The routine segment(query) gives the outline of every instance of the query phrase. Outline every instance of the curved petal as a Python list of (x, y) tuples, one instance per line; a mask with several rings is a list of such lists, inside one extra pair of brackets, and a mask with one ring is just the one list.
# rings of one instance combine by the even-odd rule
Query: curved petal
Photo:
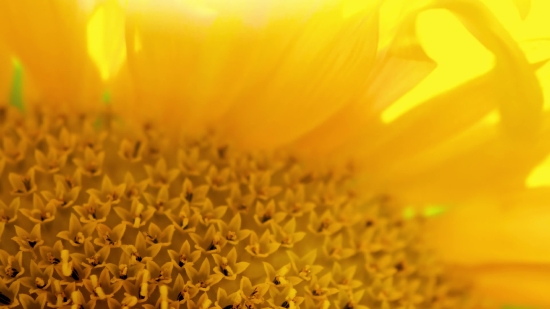
[(216, 127), (240, 144), (251, 147), (273, 147), (294, 138), (326, 119), (336, 110), (363, 91), (376, 49), (377, 19), (368, 15), (377, 9), (366, 9), (350, 16), (343, 15), (342, 1), (329, 0), (314, 8), (308, 0), (298, 5), (292, 1), (267, 1), (247, 2), (246, 9), (215, 7), (208, 10), (167, 1), (162, 2), (173, 11), (168, 13), (157, 6), (137, 5), (130, 9), (127, 35), (129, 64), (143, 105), (153, 101), (161, 103), (153, 118), (170, 114), (172, 119), (186, 119), (185, 126), (195, 128), (209, 124)]
[(511, 36), (507, 32), (498, 22), (488, 9), (475, 0), (446, 0), (435, 2), (435, 7), (447, 9), (454, 13), (480, 42), (496, 55), (495, 75), (497, 99), (499, 103), (502, 121), (505, 131), (517, 137), (523, 137), (530, 135), (538, 129), (543, 102), (542, 94), (539, 83), (525, 56)]
[[(325, 135), (320, 135), (305, 144), (307, 149), (315, 149), (314, 144), (324, 144), (327, 148), (333, 140), (341, 139), (340, 147), (334, 152), (338, 155), (347, 155), (355, 158), (363, 164), (368, 175), (367, 185), (378, 191), (396, 193), (408, 202), (450, 202), (455, 203), (483, 195), (497, 197), (502, 190), (520, 189), (527, 174), (542, 160), (549, 149), (545, 132), (546, 120), (541, 117), (542, 98), (541, 89), (533, 68), (528, 62), (512, 39), (486, 8), (468, 1), (443, 0), (434, 2), (429, 8), (446, 8), (461, 19), (463, 23), (495, 56), (495, 69), (487, 74), (437, 96), (405, 113), (391, 123), (382, 123), (378, 120), (366, 118), (365, 123), (361, 125), (361, 117), (366, 114), (359, 108), (351, 109), (325, 129)], [(497, 124), (486, 125), (487, 117), (495, 108), (501, 111), (495, 114)], [(352, 119), (352, 126), (348, 128), (345, 119)], [(344, 130), (339, 130), (337, 123), (342, 123)], [(495, 178), (495, 174), (506, 176)], [(320, 142), (320, 137), (328, 137)]]
[(536, 140), (514, 141), (504, 137), (498, 127), (481, 122), (459, 135), (428, 151), (401, 161), (383, 175), (385, 189), (391, 192), (396, 192), (409, 203), (423, 203), (427, 202), (438, 203), (463, 204), (468, 201), (479, 200), (494, 202), (498, 201), (503, 202), (509, 198), (501, 192), (520, 192), (524, 190), (526, 179), (537, 165), (544, 160), (550, 150), (550, 113), (546, 112), (543, 119), (543, 127), (539, 136)]
[[(375, 136), (385, 129), (379, 118), (381, 113), (398, 99), (413, 88), (434, 70), (436, 66), (435, 62), (429, 58), (420, 44), (416, 31), (416, 23), (419, 12), (414, 10), (405, 16), (390, 43), (379, 53), (373, 68), (369, 75), (368, 84), (366, 91), (335, 113), (331, 117), (296, 140), (290, 147), (298, 148), (311, 157), (337, 152), (341, 156), (356, 152), (358, 147), (362, 147), (371, 143), (367, 142), (357, 143), (357, 137), (361, 141), (368, 141), (367, 134)], [(352, 141), (353, 149), (349, 151), (341, 149)]]

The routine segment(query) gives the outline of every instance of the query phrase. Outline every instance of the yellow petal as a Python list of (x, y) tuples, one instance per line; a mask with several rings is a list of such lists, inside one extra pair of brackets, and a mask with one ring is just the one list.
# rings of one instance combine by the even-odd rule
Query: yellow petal
[(384, 175), (380, 174), (384, 179), (385, 188), (393, 192), (399, 192), (400, 197), (416, 203), (435, 202), (458, 204), (473, 200), (483, 200), (502, 201), (507, 199), (501, 192), (523, 191), (528, 176), (539, 163), (543, 161), (550, 149), (549, 139), (550, 129), (550, 114), (546, 113), (543, 122), (545, 126), (540, 134), (540, 139), (536, 144), (530, 141), (514, 142), (502, 137), (502, 132), (494, 125), (490, 126), (480, 123), (470, 129), (430, 150), (408, 158), (393, 166), (391, 172), (386, 171)]
[[(246, 12), (267, 10), (258, 2), (249, 3), (252, 8), (243, 12), (219, 8), (217, 15), (206, 18), (185, 5), (172, 5), (173, 12), (151, 12), (146, 3), (131, 10), (127, 35), (130, 66), (143, 104), (154, 101), (162, 105), (151, 117), (161, 117), (170, 113), (170, 119), (185, 119), (184, 126), (192, 128), (199, 126), (220, 124), (224, 132), (242, 145), (259, 147), (274, 146), (293, 139), (314, 127), (363, 91), (376, 49), (376, 10), (366, 10), (345, 18), (338, 1), (325, 3), (313, 14), (306, 4), (289, 7), (289, 1), (274, 1), (261, 18), (246, 15)], [(139, 37), (140, 48), (136, 48), (135, 37)], [(279, 19), (283, 12), (287, 16), (284, 21)]]
[(521, 264), (517, 265), (513, 264), (511, 265), (497, 265), (493, 266), (468, 268), (464, 270), (464, 274), (470, 274), (476, 278), (475, 288), (476, 292), (486, 297), (495, 308), (512, 307), (516, 304), (520, 309), (524, 306), (534, 306), (534, 308), (546, 308), (550, 303), (550, 297), (548, 291), (550, 288), (550, 280), (548, 280), (550, 273), (550, 265), (546, 264), (539, 265)]
[(531, 136), (539, 128), (543, 99), (539, 83), (533, 71), (526, 58), (513, 39), (486, 7), (474, 1), (453, 0), (447, 1), (442, 5), (435, 3), (435, 7), (448, 9), (456, 15), (472, 33), (484, 46), (495, 54), (496, 61), (494, 70), (496, 83), (495, 96), (498, 101), (503, 125), (508, 134), (518, 137)]
[(8, 51), (6, 47), (0, 39), (0, 101), (1, 106), (5, 106), (8, 101), (10, 92), (9, 91), (12, 83), (13, 67), (12, 60)]
[(550, 306), (550, 298), (547, 293), (550, 282), (548, 275), (550, 271), (550, 249), (544, 245), (550, 241), (550, 233), (548, 229), (550, 214), (545, 203), (550, 196), (550, 190), (527, 190), (513, 200), (524, 207), (507, 208), (501, 205), (478, 204), (454, 209), (440, 216), (429, 220), (426, 240), (438, 250), (439, 255), (445, 262), (466, 268), (483, 295), (502, 304), (540, 305)]
[[(248, 100), (235, 104), (222, 119), (228, 126), (230, 136), (245, 136), (246, 131), (246, 139), (239, 138), (241, 143), (248, 146), (269, 147), (289, 142), (313, 129), (342, 107), (362, 96), (369, 80), (369, 73), (372, 67), (377, 47), (378, 18), (376, 8), (371, 8), (370, 15), (363, 12), (347, 19), (342, 20), (332, 11), (317, 13), (302, 26), (291, 26), (289, 30), (280, 29), (281, 33), (293, 33), (297, 41), (291, 41), (285, 51), (287, 55), (281, 57), (275, 69), (269, 73), (270, 78), (256, 85)], [(262, 57), (256, 67), (270, 60)], [(236, 116), (247, 112), (250, 116), (243, 119)], [(282, 44), (270, 38), (271, 42)], [(273, 51), (273, 46), (265, 46)]]
[(88, 53), (98, 68), (102, 79), (106, 81), (118, 72), (126, 58), (126, 52), (124, 36), (124, 12), (118, 1), (113, 0), (104, 1), (96, 7), (86, 26), (87, 36), (87, 43)]
[[(415, 86), (418, 82), (414, 75), (422, 72), (416, 67), (412, 67), (413, 74), (406, 73), (404, 78), (397, 78), (398, 82), (388, 80), (384, 83), (389, 90), (376, 88), (371, 92), (380, 97), (369, 97), (371, 104), (351, 105), (341, 110), (325, 123), (295, 144), (293, 148), (301, 147), (307, 154), (319, 156), (331, 151), (344, 158), (361, 158), (359, 162), (376, 162), (375, 168), (387, 172), (387, 164), (391, 166), (400, 160), (399, 157), (410, 157), (415, 151), (423, 151), (457, 135), (484, 117), (494, 106), (500, 110), (500, 125), (509, 136), (526, 138), (536, 136), (540, 127), (542, 103), (542, 93), (533, 68), (527, 61), (515, 42), (486, 8), (469, 1), (449, 1), (440, 3), (436, 2), (427, 8), (446, 8), (455, 15), (468, 29), (488, 50), (494, 53), (496, 64), (494, 69), (487, 75), (436, 97), (405, 112), (401, 112), (397, 121), (387, 121), (387, 113), (394, 105), (380, 114), (379, 109), (384, 109), (405, 92), (399, 90), (401, 84), (409, 82)], [(413, 44), (408, 49), (408, 53), (396, 53), (403, 56), (420, 57), (423, 51)], [(443, 56), (456, 62), (462, 50), (457, 46), (456, 52)], [(407, 32), (399, 42), (413, 42), (414, 36)], [(401, 70), (387, 71), (389, 77), (399, 76)], [(463, 74), (460, 67), (454, 65), (453, 75)], [(375, 76), (383, 78), (385, 72), (381, 71)], [(430, 87), (440, 90), (440, 84), (434, 84)], [(390, 124), (381, 124), (378, 116)], [(412, 15), (416, 15), (427, 9), (423, 8)], [(411, 138), (410, 132), (416, 132), (415, 137)], [(393, 47), (399, 51), (402, 44)], [(390, 95), (397, 90), (398, 97)], [(468, 52), (474, 47), (467, 44)], [(442, 79), (452, 79), (449, 74)], [(420, 79), (426, 75), (419, 74)]]
[[(411, 14), (403, 23), (393, 40), (379, 55), (369, 78), (368, 87), (364, 93), (353, 101), (333, 114), (330, 118), (297, 140), (291, 147), (297, 149), (310, 157), (317, 157), (323, 155), (337, 153), (342, 157), (357, 152), (358, 148), (371, 145), (370, 137), (376, 137), (380, 135), (379, 131), (385, 129), (381, 125), (379, 117), (381, 113), (430, 74), (435, 67), (435, 63), (428, 58), (420, 44), (414, 31), (417, 14)], [(345, 144), (352, 144), (350, 149), (341, 149)], [(360, 153), (352, 157), (361, 157)], [(357, 144), (358, 140), (366, 142)]]
[(78, 2), (57, 0), (46, 2), (38, 2), (30, 0), (5, 3), (0, 13), (0, 40), (4, 42), (14, 57), (20, 60), (28, 75), (38, 89), (41, 95), (41, 102), (68, 104), (68, 103), (99, 102), (100, 91), (98, 74), (88, 57), (86, 50), (86, 31), (85, 27), (89, 12), (81, 10)]

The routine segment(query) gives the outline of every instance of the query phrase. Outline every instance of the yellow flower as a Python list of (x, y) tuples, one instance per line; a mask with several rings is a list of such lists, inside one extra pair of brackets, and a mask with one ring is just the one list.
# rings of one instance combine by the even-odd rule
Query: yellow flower
[(23, 252), (34, 252), (35, 247), (37, 248), (43, 244), (44, 242), (41, 237), (40, 224), (36, 224), (32, 229), (30, 233), (20, 227), (15, 226), (15, 231), (17, 236), (12, 237), (12, 240), (16, 242), (20, 245), (19, 250)]
[(101, 271), (101, 274), (99, 278), (95, 275), (90, 276), (90, 279), (85, 279), (87, 280), (83, 282), (86, 289), (90, 294), (90, 299), (92, 300), (96, 299), (103, 300), (113, 297), (116, 292), (121, 288), (121, 283), (119, 282), (112, 284), (110, 278), (109, 272), (106, 268)]
[(71, 214), (70, 217), (69, 226), (68, 230), (61, 231), (56, 236), (67, 241), (72, 245), (78, 247), (85, 243), (85, 241), (90, 241), (92, 238), (92, 232), (97, 226), (95, 222), (90, 222), (82, 225), (75, 214)]
[(13, 194), (20, 195), (28, 195), (36, 191), (35, 176), (35, 171), (32, 167), (24, 175), (13, 173), (9, 173), (9, 182), (11, 183), (13, 190)]
[(41, 294), (35, 298), (25, 294), (20, 295), (21, 303), (22, 307), (25, 309), (40, 308), (45, 302), (47, 295), (46, 293)]
[(4, 273), (2, 274), (3, 282), (10, 283), (20, 277), (25, 273), (25, 270), (22, 263), (22, 252), (18, 252), (15, 256), (12, 256), (7, 252), (3, 250), (0, 253), (0, 257), (2, 264), (2, 268), (4, 269)]
[(175, 267), (179, 269), (185, 267), (193, 266), (194, 264), (199, 258), (202, 251), (196, 250), (191, 251), (190, 242), (186, 240), (182, 245), (179, 252), (172, 250), (168, 250), (168, 253)]
[(124, 193), (126, 188), (125, 182), (121, 184), (114, 187), (109, 177), (110, 176), (105, 175), (102, 182), (101, 186), (101, 190), (94, 189), (90, 189), (86, 191), (90, 196), (94, 196), (100, 199), (103, 199), (111, 204), (118, 204)]
[(219, 288), (217, 292), (217, 299), (213, 308), (222, 309), (225, 303), (226, 304), (230, 304), (230, 306), (237, 306), (237, 307), (241, 305), (242, 300), (239, 292), (233, 293), (229, 295), (227, 295), (227, 293), (223, 288)]
[(6, 204), (1, 201), (0, 202), (0, 236), (3, 234), (6, 224), (11, 224), (17, 220), (18, 211), (20, 204), (20, 199), (18, 198), (14, 198), (8, 207)]
[(84, 243), (84, 254), (73, 254), (73, 258), (80, 260), (80, 263), (86, 266), (91, 267), (104, 267), (108, 257), (110, 253), (110, 247), (106, 246), (100, 248), (96, 250), (92, 243), (89, 240)]
[(229, 251), (226, 256), (222, 256), (217, 254), (213, 254), (212, 256), (218, 266), (214, 270), (214, 272), (224, 274), (224, 279), (231, 280), (235, 280), (238, 274), (242, 273), (251, 264), (247, 262), (236, 262), (237, 257), (237, 253), (235, 247)]
[(56, 183), (54, 192), (46, 191), (41, 192), (44, 198), (52, 203), (57, 203), (56, 207), (67, 208), (71, 206), (78, 197), (81, 188), (77, 186), (69, 189), (66, 184), (64, 184), (65, 180), (59, 178), (60, 175), (53, 176), (58, 178), (54, 180)]
[(509, 3), (471, 0), (380, 1), (372, 0), (211, 0), (137, 0), (45, 1), (20, 0), (6, 2), (0, 11), (0, 199), (1, 255), (0, 308), (8, 307), (145, 308), (341, 308), (488, 308), (509, 304), (549, 306), (548, 291), (547, 212), (537, 207), (547, 202), (548, 177), (539, 177), (548, 153), (548, 108), (541, 85), (550, 53), (545, 43), (550, 34), (532, 31), (549, 7), (543, 2), (517, 0)]
[(75, 285), (67, 285), (64, 289), (61, 285), (61, 282), (55, 279), (51, 287), (51, 293), (47, 294), (47, 298), (46, 303), (48, 307), (58, 308), (68, 304), (72, 300), (72, 296), (71, 298), (66, 297), (66, 295), (71, 295), (75, 288)]
[(36, 169), (44, 173), (50, 173), (52, 174), (58, 172), (60, 168), (64, 166), (66, 162), (65, 163), (66, 158), (63, 156), (59, 156), (55, 149), (50, 149), (46, 157), (40, 150), (36, 150), (35, 155), (37, 163)]
[(13, 308), (19, 305), (19, 300), (15, 297), (19, 294), (18, 293), (20, 286), (19, 281), (16, 281), (8, 287), (6, 283), (2, 280), (0, 283), (0, 303), (5, 307), (9, 308)]
[(266, 283), (260, 284), (253, 286), (250, 281), (246, 276), (241, 279), (239, 292), (240, 292), (242, 298), (244, 298), (245, 304), (249, 303), (258, 304), (262, 303), (265, 299), (263, 297), (267, 292), (269, 287)]
[(111, 208), (111, 203), (112, 202), (108, 201), (104, 203), (99, 202), (98, 198), (94, 195), (89, 195), (88, 202), (80, 206), (73, 206), (73, 208), (80, 217), (80, 221), (83, 223), (98, 222), (105, 222), (110, 212)]

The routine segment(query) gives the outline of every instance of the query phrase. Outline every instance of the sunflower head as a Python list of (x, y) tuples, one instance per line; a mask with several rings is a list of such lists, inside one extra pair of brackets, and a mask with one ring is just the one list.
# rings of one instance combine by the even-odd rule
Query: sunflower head
[[(547, 154), (544, 100), (536, 73), (545, 63), (530, 59), (525, 47), (480, 1), (472, 0), (387, 1), (323, 0), (231, 1), (122, 1), (114, 0), (40, 3), (18, 0), (0, 11), (0, 95), (11, 91), (7, 105), (0, 96), (0, 308), (108, 308), (187, 309), (336, 308), (481, 308), (467, 271), (440, 262), (431, 250), (434, 241), (452, 239), (453, 233), (434, 233), (432, 215), (453, 207), (423, 207), (442, 202), (446, 205), (494, 203), (523, 190), (525, 175)], [(441, 19), (431, 19), (451, 39), (442, 44), (467, 51), (462, 59), (456, 50), (437, 56), (421, 34), (424, 17), (435, 11), (457, 21), (475, 44), (466, 46)], [(482, 68), (456, 89), (422, 96), (418, 92), (434, 86), (448, 64)], [(514, 1), (525, 19), (529, 1)], [(450, 250), (468, 241), (462, 240), (443, 247)], [(497, 177), (504, 167), (511, 169), (508, 177)], [(414, 103), (407, 95), (426, 99)]]

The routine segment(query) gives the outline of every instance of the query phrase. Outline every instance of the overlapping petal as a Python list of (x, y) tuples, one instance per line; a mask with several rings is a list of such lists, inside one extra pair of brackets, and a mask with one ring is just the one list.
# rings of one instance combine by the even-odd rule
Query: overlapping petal
[[(113, 110), (130, 122), (163, 121), (163, 129), (176, 137), (182, 128), (194, 134), (212, 127), (222, 133), (220, 138), (250, 150), (284, 148), (310, 161), (356, 159), (366, 176), (357, 183), (367, 190), (422, 207), (432, 202), (453, 206), (446, 216), (434, 219), (428, 231), (446, 238), (429, 237), (446, 261), (469, 266), (479, 290), (502, 301), (545, 304), (546, 280), (537, 280), (536, 271), (547, 272), (547, 250), (534, 244), (548, 242), (542, 223), (548, 213), (538, 208), (502, 207), (549, 200), (545, 190), (526, 189), (525, 179), (550, 151), (549, 120), (537, 71), (545, 65), (544, 57), (535, 56), (484, 6), (475, 0), (433, 0), (405, 7), (397, 26), (385, 30), (379, 1), (327, 0), (313, 7), (314, 1), (236, 1), (228, 5), (221, 2), (163, 1), (91, 1), (89, 6), (59, 1), (36, 3), (23, 0), (7, 3), (0, 12), (0, 107), (2, 111), (13, 83), (12, 65), (19, 63), (38, 91), (40, 103), (61, 105), (63, 109), (79, 104), (80, 113), (97, 108), (100, 101), (112, 102), (104, 114), (108, 117)], [(146, 124), (147, 144), (124, 145), (123, 151), (130, 164), (145, 160), (147, 180), (136, 184), (132, 176), (114, 189), (107, 175), (102, 191), (90, 192), (111, 203), (125, 203), (128, 198), (137, 210), (130, 213), (121, 207), (114, 209), (126, 221), (116, 226), (102, 219), (82, 226), (75, 215), (69, 215), (36, 197), (33, 205), (20, 210), (41, 230), (54, 218), (70, 218), (69, 229), (58, 236), (75, 246), (97, 233), (93, 244), (114, 251), (135, 234), (126, 224), (138, 229), (149, 220), (149, 230), (141, 236), (151, 246), (172, 246), (177, 233), (188, 230), (197, 249), (213, 256), (218, 265), (213, 276), (207, 258), (200, 268), (184, 268), (198, 289), (207, 290), (232, 269), (237, 266), (222, 249), (233, 248), (242, 237), (223, 222), (228, 206), (239, 216), (249, 214), (255, 198), (266, 200), (256, 208), (258, 226), (273, 228), (251, 232), (246, 257), (265, 258), (303, 238), (295, 231), (294, 220), (306, 225), (312, 234), (329, 237), (358, 223), (348, 218), (354, 205), (341, 203), (339, 194), (332, 196), (331, 184), (322, 184), (312, 197), (320, 206), (334, 208), (316, 212), (315, 207), (289, 193), (283, 205), (270, 201), (282, 188), (270, 186), (270, 172), (233, 175), (226, 145), (219, 145), (214, 160), (197, 161), (198, 151), (181, 152), (176, 167), (161, 156), (163, 139)], [(491, 53), (495, 63), (489, 72), (430, 98), (395, 117), (386, 117), (395, 102), (429, 76), (436, 66), (423, 47), (416, 26), (419, 16), (430, 10), (444, 10), (453, 15), (481, 46)], [(113, 143), (87, 123), (86, 132), (74, 141), (61, 129), (58, 143), (48, 142), (54, 151), (36, 150), (37, 170), (54, 174), (65, 167), (65, 158), (57, 163), (57, 152), (68, 155), (80, 171), (88, 181), (114, 167), (104, 160), (103, 144)], [(16, 140), (5, 136), (0, 165), (9, 164), (12, 194), (28, 198), (44, 180), (31, 169), (18, 168), (28, 147), (33, 149), (44, 136), (23, 136), (19, 127)], [(410, 283), (405, 294), (396, 291), (397, 283), (384, 277), (406, 268), (398, 256), (385, 255), (377, 264), (367, 265), (367, 271), (378, 276), (368, 293), (384, 305), (403, 297), (401, 304), (418, 304), (418, 284)], [(146, 301), (158, 284), (165, 305), (168, 277), (173, 265), (179, 271), (188, 254), (183, 248), (176, 259), (161, 266), (147, 260), (147, 270), (140, 269), (135, 284), (127, 283), (124, 305)], [(347, 259), (357, 251), (373, 259), (372, 251), (397, 249), (405, 243), (388, 227), (388, 238), (380, 240), (367, 231), (363, 235), (373, 242), (350, 241), (344, 245), (338, 235), (333, 243), (325, 242), (324, 254), (336, 259), (338, 249)], [(208, 168), (204, 195), (232, 193), (227, 206), (214, 204), (188, 182), (180, 199), (168, 199), (170, 184), (179, 182), (180, 173), (193, 178)], [(85, 284), (91, 292), (98, 291), (97, 276), (82, 268), (75, 257), (64, 250), (62, 266), (63, 284)], [(306, 260), (288, 250), (294, 274), (311, 281), (311, 289), (324, 289), (330, 277), (317, 278)], [(144, 193), (145, 200), (178, 225), (160, 229), (152, 212), (143, 218), (138, 201), (147, 186), (161, 190), (155, 204), (151, 193)], [(302, 303), (291, 283), (282, 291), (270, 291), (275, 307)], [(108, 271), (126, 281), (128, 265), (122, 264), (104, 270), (99, 281), (110, 281)], [(359, 302), (364, 293), (339, 295), (338, 307)], [(287, 215), (274, 211), (276, 207), (297, 210), (290, 224), (275, 228)], [(528, 20), (531, 1), (515, 0), (521, 18)], [(34, 242), (26, 232), (16, 239), (26, 251), (33, 252)], [(514, 275), (530, 283), (515, 290), (497, 280), (511, 282)], [(55, 301), (66, 302), (60, 286), (54, 283)], [(204, 295), (192, 305), (208, 306), (213, 302)], [(249, 196), (234, 184), (235, 177), (248, 186)], [(61, 261), (51, 253), (48, 257), (52, 268)], [(99, 299), (110, 298), (111, 293), (96, 293)], [(277, 280), (273, 266), (265, 271)], [(23, 296), (21, 303), (31, 304), (34, 300)], [(61, 177), (57, 187), (61, 190), (65, 183)], [(93, 243), (85, 241), (92, 253)], [(228, 298), (222, 292), (217, 300)], [(148, 291), (147, 283), (156, 281)]]

